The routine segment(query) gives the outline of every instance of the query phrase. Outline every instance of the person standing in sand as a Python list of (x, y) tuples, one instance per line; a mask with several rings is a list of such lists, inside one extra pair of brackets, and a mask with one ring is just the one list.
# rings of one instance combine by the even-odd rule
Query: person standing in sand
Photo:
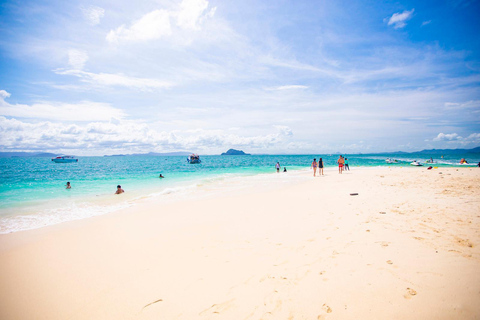
[(339, 158), (337, 161), (339, 168), (339, 173), (342, 174), (343, 172), (344, 162), (345, 164), (344, 159), (341, 154)]
[(314, 158), (312, 164), (311, 163), (311, 168), (313, 168), (313, 174), (314, 178), (316, 176), (317, 166), (318, 166), (317, 163), (316, 158)]
[(348, 160), (349, 159), (345, 158), (344, 165), (344, 169), (349, 171), (349, 167)]
[(323, 160), (322, 158), (319, 158), (318, 165), (318, 169), (319, 175), (324, 175), (323, 170), (324, 167)]

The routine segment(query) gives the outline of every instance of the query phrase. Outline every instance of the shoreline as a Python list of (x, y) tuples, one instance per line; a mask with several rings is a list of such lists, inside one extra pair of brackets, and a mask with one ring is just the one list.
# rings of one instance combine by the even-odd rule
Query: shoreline
[(232, 319), (285, 319), (289, 318), (330, 319), (426, 319), (479, 318), (480, 266), (480, 201), (476, 193), (480, 180), (480, 170), (473, 168), (444, 168), (432, 170), (413, 168), (392, 168), (365, 170), (356, 168), (349, 174), (341, 175), (332, 170), (327, 176), (311, 180), (312, 170), (299, 173), (302, 178), (294, 183), (277, 184), (273, 175), (261, 185), (253, 184), (241, 190), (210, 195), (211, 190), (203, 190), (206, 196), (163, 203), (156, 198), (146, 199), (133, 206), (113, 213), (32, 230), (0, 235), (0, 318), (79, 319), (211, 319), (216, 317)]
[[(133, 206), (149, 198), (158, 198), (158, 201), (177, 201), (203, 192), (202, 188), (208, 189), (210, 194), (214, 191), (221, 194), (223, 189), (230, 187), (229, 183), (238, 184), (242, 182), (258, 179), (268, 182), (270, 178), (276, 172), (259, 172), (261, 173), (235, 174), (229, 175), (225, 173), (208, 177), (195, 178), (189, 181), (176, 181), (172, 184), (162, 187), (127, 190), (127, 193), (122, 195), (119, 202), (117, 195), (113, 195), (114, 191), (107, 194), (74, 196), (70, 198), (63, 197), (51, 200), (37, 200), (26, 206), (18, 205), (8, 208), (1, 209), (0, 224), (0, 234), (7, 234), (47, 227), (51, 225), (90, 218), (96, 216), (113, 213), (124, 208)], [(410, 168), (414, 170), (426, 169), (426, 167), (413, 167), (401, 164), (380, 166), (354, 166), (351, 170), (379, 170), (401, 168)], [(292, 169), (288, 171), (289, 176), (294, 175), (301, 175), (312, 170), (307, 167), (299, 169)], [(439, 166), (434, 169), (451, 168), (457, 169), (474, 168), (471, 166), (458, 167), (460, 166), (445, 167)], [(337, 173), (337, 167), (328, 166), (324, 172)], [(248, 186), (236, 186), (240, 189), (249, 187)]]
[[(234, 192), (247, 188), (257, 182), (264, 184), (269, 182), (274, 172), (268, 173), (261, 172), (254, 174), (220, 174), (183, 181), (176, 181), (166, 186), (129, 191), (121, 195), (115, 195), (113, 191), (108, 194), (86, 196), (84, 195), (69, 199), (61, 198), (56, 200), (45, 200), (38, 204), (25, 207), (15, 207), (4, 209), (4, 212), (13, 212), (0, 218), (0, 234), (6, 234), (43, 228), (72, 221), (87, 219), (97, 216), (114, 213), (125, 208), (131, 207), (148, 200), (167, 202), (181, 201), (187, 198), (209, 197), (228, 192)], [(294, 181), (307, 169), (296, 169), (277, 177), (281, 184)], [(19, 223), (31, 223), (34, 225), (23, 224), (19, 228), (14, 224)], [(11, 214), (16, 211), (23, 211), (21, 215)], [(55, 207), (51, 207), (50, 203), (55, 201)], [(12, 222), (12, 226), (7, 225)]]

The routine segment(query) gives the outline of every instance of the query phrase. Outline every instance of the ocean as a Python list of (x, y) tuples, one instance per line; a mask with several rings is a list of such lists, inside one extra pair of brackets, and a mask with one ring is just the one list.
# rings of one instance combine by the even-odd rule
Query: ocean
[[(202, 164), (189, 164), (185, 156), (123, 156), (101, 157), (78, 157), (79, 161), (74, 163), (53, 163), (50, 158), (41, 157), (25, 158), (0, 158), (0, 233), (8, 233), (38, 228), (67, 221), (87, 218), (112, 212), (133, 205), (140, 199), (151, 197), (162, 197), (166, 202), (174, 196), (194, 196), (198, 190), (208, 188), (213, 192), (225, 190), (233, 186), (242, 187), (243, 183), (264, 183), (276, 173), (274, 166), (278, 162), (287, 169), (287, 174), (282, 173), (277, 176), (278, 183), (288, 183), (306, 176), (297, 174), (302, 170), (308, 170), (313, 159), (322, 157), (327, 170), (335, 168), (338, 155), (250, 155), (246, 156), (201, 156)], [(438, 155), (388, 154), (347, 155), (351, 171), (359, 167), (408, 166), (411, 161), (416, 160), (427, 166), (425, 161), (432, 158), (437, 162), (431, 165), (441, 167), (459, 165), (460, 158), (465, 157), (472, 165), (480, 162), (480, 154), (471, 154), (439, 157)], [(113, 195), (119, 183), (126, 192), (121, 196)], [(386, 163), (386, 158), (397, 159), (397, 163)], [(65, 187), (67, 181), (71, 183), (71, 190)], [(166, 178), (159, 179), (160, 173)]]

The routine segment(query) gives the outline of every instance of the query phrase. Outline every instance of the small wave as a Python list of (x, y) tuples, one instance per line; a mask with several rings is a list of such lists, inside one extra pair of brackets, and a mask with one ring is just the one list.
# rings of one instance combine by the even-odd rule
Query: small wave
[(59, 208), (45, 209), (39, 212), (33, 214), (16, 215), (0, 218), (0, 234), (6, 234), (14, 232), (36, 229), (65, 222), (83, 219), (113, 212), (131, 206), (131, 203), (125, 203), (114, 205), (81, 205), (71, 204), (67, 207)]

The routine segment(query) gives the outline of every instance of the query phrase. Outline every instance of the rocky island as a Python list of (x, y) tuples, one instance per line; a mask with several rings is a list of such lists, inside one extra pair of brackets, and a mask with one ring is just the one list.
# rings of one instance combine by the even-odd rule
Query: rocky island
[(249, 154), (245, 153), (241, 150), (230, 149), (226, 152), (221, 154), (222, 155), (251, 155)]

